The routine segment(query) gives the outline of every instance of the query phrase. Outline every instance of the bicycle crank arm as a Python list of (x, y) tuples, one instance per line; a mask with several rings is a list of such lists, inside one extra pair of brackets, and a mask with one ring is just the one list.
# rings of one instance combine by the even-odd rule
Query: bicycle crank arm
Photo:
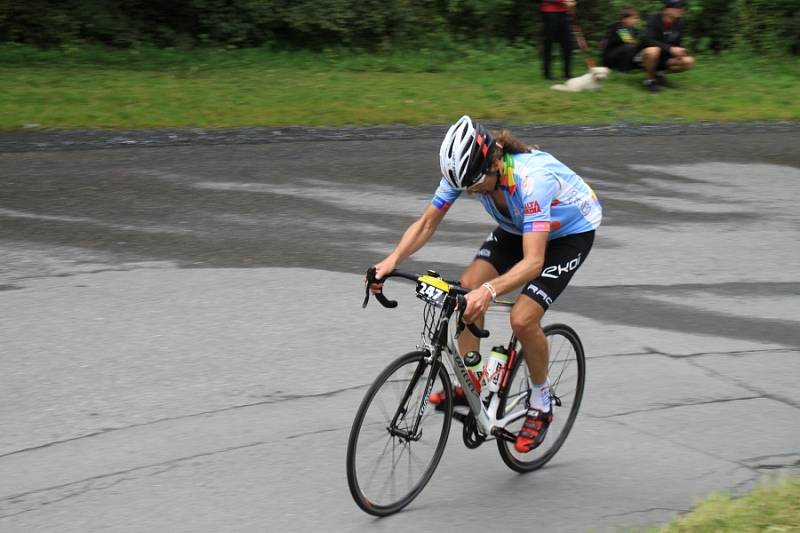
[(463, 424), (469, 415), (469, 413), (465, 414), (465, 413), (458, 412), (454, 410), (452, 414), (453, 419), (454, 419)]
[(492, 435), (498, 438), (510, 442), (516, 442), (517, 436), (504, 428), (496, 427), (492, 429)]

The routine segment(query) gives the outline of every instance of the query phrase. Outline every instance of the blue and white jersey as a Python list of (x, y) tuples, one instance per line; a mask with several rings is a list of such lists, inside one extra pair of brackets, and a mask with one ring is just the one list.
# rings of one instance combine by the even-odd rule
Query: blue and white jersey
[[(502, 229), (514, 234), (549, 231), (549, 240), (596, 229), (601, 224), (602, 210), (599, 200), (591, 188), (573, 171), (546, 152), (536, 150), (530, 153), (506, 154), (499, 182), (499, 189), (504, 195), (510, 216), (506, 216), (500, 212), (490, 194), (478, 194), (477, 197), (487, 211), (498, 223)], [(454, 190), (443, 177), (431, 203), (438, 209), (446, 211), (460, 195), (462, 191)]]

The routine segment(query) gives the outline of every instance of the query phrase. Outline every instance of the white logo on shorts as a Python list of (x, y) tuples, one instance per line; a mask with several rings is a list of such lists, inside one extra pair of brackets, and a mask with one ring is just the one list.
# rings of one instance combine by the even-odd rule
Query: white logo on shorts
[(563, 265), (555, 265), (545, 268), (542, 272), (541, 276), (551, 278), (557, 279), (562, 273), (567, 273), (576, 269), (580, 266), (581, 254), (579, 253), (577, 257)]
[(525, 289), (531, 292), (535, 295), (541, 297), (543, 301), (549, 305), (553, 304), (553, 301), (546, 292), (541, 289), (535, 284), (532, 283)]

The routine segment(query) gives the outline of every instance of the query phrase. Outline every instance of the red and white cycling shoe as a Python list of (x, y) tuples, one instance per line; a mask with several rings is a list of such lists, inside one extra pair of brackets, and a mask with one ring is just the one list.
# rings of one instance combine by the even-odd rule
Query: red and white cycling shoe
[(521, 453), (527, 453), (538, 447), (543, 441), (553, 418), (552, 406), (548, 412), (543, 412), (529, 407), (522, 427), (519, 432), (514, 446), (517, 451)]
[[(468, 406), (463, 387), (459, 386), (455, 386), (453, 389), (453, 406)], [(446, 393), (444, 389), (436, 392), (431, 393), (429, 397), (429, 402), (438, 408), (444, 404), (446, 397)]]

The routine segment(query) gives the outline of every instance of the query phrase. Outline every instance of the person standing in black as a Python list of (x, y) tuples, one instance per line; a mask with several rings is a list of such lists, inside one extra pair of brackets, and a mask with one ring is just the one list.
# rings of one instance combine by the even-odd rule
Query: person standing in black
[(664, 0), (664, 6), (660, 12), (653, 15), (648, 18), (646, 30), (641, 42), (642, 56), (642, 63), (646, 73), (644, 88), (651, 92), (657, 92), (660, 86), (665, 84), (664, 76), (667, 72), (672, 73), (687, 71), (694, 66), (694, 58), (688, 55), (688, 51), (680, 46), (683, 27), (680, 19), (686, 4), (685, 0)]
[(543, 65), (543, 74), (546, 80), (555, 80), (552, 74), (551, 64), (552, 48), (554, 43), (559, 43), (561, 47), (561, 55), (563, 63), (563, 74), (565, 79), (569, 79), (571, 75), (571, 62), (572, 40), (570, 21), (570, 13), (575, 7), (575, 0), (541, 0), (540, 9), (543, 22), (543, 51), (542, 55)]

